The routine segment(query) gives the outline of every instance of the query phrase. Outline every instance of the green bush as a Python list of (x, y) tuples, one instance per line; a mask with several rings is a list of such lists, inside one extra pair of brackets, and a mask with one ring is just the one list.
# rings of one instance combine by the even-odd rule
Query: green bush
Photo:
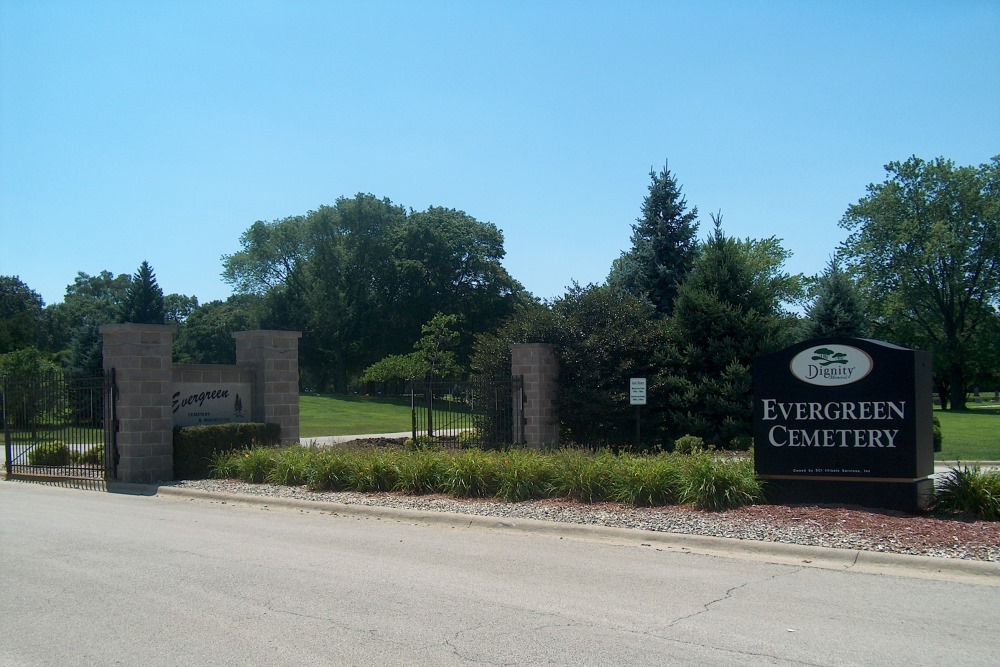
[(932, 506), (935, 511), (950, 514), (964, 514), (992, 521), (1000, 520), (1000, 471), (994, 470), (983, 472), (977, 464), (971, 468), (960, 466), (950, 468), (938, 482)]
[(755, 474), (752, 459), (731, 459), (721, 458), (708, 453), (698, 453), (689, 457), (683, 471), (684, 477), (681, 502), (690, 503), (701, 509), (720, 510), (754, 503), (762, 499), (762, 486)]
[(344, 450), (326, 449), (318, 452), (312, 457), (307, 475), (307, 484), (312, 491), (343, 491), (351, 488), (354, 477), (354, 462), (357, 458)]
[(34, 466), (65, 466), (70, 464), (71, 458), (70, 451), (66, 444), (59, 441), (42, 442), (30, 450), (28, 457), (28, 464)]
[(933, 452), (941, 452), (942, 448), (943, 438), (940, 421), (937, 415), (933, 415)]
[(445, 493), (458, 497), (492, 497), (511, 502), (556, 497), (588, 502), (614, 501), (639, 506), (658, 506), (688, 502), (700, 508), (714, 510), (760, 501), (761, 487), (749, 458), (726, 459), (704, 450), (685, 455), (660, 453), (655, 455), (567, 449), (548, 454), (529, 449), (436, 451), (312, 449), (294, 446), (284, 449), (264, 448), (214, 453), (211, 464), (213, 476), (257, 483), (265, 481), (288, 485), (306, 484), (314, 491), (339, 491), (382, 492), (394, 490), (412, 494)]
[(278, 445), (280, 441), (280, 426), (276, 424), (238, 422), (204, 426), (175, 427), (173, 433), (173, 443), (174, 479), (202, 479), (213, 475), (212, 466), (216, 463), (215, 454), (223, 452)]
[(442, 490), (456, 497), (491, 497), (497, 494), (499, 485), (497, 459), (502, 455), (495, 452), (487, 452), (477, 449), (468, 449), (449, 457), (446, 471), (442, 480)]
[(610, 500), (613, 494), (614, 483), (619, 461), (618, 457), (608, 450), (602, 450), (596, 455), (576, 449), (562, 449), (551, 457), (552, 467), (551, 495), (583, 502), (601, 502)]
[(546, 498), (549, 494), (552, 483), (553, 465), (550, 458), (533, 450), (511, 449), (500, 454), (497, 458), (497, 497), (504, 501), (515, 502), (531, 499)]
[(258, 484), (267, 481), (269, 476), (276, 466), (277, 460), (277, 450), (266, 448), (255, 448), (243, 451), (242, 458), (237, 458), (238, 464), (238, 478), (245, 482)]
[(620, 461), (619, 472), (615, 479), (611, 498), (618, 502), (638, 506), (659, 506), (679, 503), (683, 478), (681, 457), (668, 454), (659, 454), (654, 456), (621, 456)]
[(103, 465), (105, 458), (105, 449), (103, 444), (99, 444), (89, 448), (83, 452), (75, 456), (76, 462), (86, 465)]
[(288, 486), (300, 486), (306, 484), (308, 477), (308, 472), (311, 466), (311, 450), (298, 447), (294, 447), (276, 451), (272, 457), (274, 466), (267, 473), (267, 481), (273, 484)]
[(385, 492), (395, 489), (399, 481), (399, 473), (396, 463), (396, 454), (373, 449), (364, 452), (360, 452), (355, 466), (352, 472), (351, 489), (362, 492)]
[(399, 458), (397, 465), (398, 477), (395, 486), (395, 490), (414, 495), (442, 492), (447, 472), (447, 468), (442, 452), (421, 450)]
[(688, 455), (704, 450), (704, 442), (701, 437), (690, 435), (686, 435), (675, 440), (673, 451), (678, 454)]

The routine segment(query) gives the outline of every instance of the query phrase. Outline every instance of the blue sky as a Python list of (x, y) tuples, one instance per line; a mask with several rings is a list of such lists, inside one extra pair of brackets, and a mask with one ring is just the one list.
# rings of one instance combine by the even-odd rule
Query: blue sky
[(978, 165), (1000, 152), (1000, 4), (993, 0), (938, 2), (443, 2), (178, 1), (148, 2), (0, 0), (0, 275), (18, 275), (49, 303), (58, 302), (78, 271), (130, 273), (148, 259), (164, 291), (195, 295), (203, 302), (228, 296), (219, 258), (239, 249), (239, 237), (254, 221), (294, 216), (363, 191), (418, 210), (434, 205), (457, 208), (504, 230), (508, 271), (539, 298), (559, 297), (571, 282), (602, 282), (628, 241), (653, 169), (668, 161), (691, 206), (699, 207), (702, 237), (710, 228), (709, 212), (722, 211), (725, 231), (740, 238), (778, 236), (792, 253), (787, 270), (816, 274), (846, 235), (837, 223), (849, 204), (864, 196), (866, 184), (884, 180), (883, 164), (915, 155)]

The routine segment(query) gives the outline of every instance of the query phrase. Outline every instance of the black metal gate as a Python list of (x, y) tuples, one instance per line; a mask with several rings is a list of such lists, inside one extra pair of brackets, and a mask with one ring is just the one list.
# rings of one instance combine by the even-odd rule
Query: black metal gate
[(106, 480), (115, 478), (116, 458), (114, 400), (114, 371), (105, 375), (89, 378), (68, 378), (60, 372), (32, 373), (21, 376), (0, 378), (0, 413), (4, 434), (5, 473), (7, 478), (26, 478)]
[(430, 382), (414, 381), (410, 383), (412, 418), (412, 435), (415, 441), (425, 437), (439, 447), (466, 447), (497, 448), (524, 443), (523, 416), (523, 380), (521, 376), (510, 378), (497, 380), (491, 379), (460, 382)]

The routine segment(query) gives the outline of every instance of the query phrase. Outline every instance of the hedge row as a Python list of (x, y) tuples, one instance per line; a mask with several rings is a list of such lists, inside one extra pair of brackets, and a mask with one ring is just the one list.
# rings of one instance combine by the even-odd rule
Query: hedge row
[(174, 427), (173, 440), (174, 479), (203, 479), (209, 477), (211, 460), (218, 454), (247, 448), (275, 446), (280, 443), (280, 425), (271, 423), (236, 422), (216, 425), (200, 426)]
[(316, 491), (402, 492), (412, 494), (442, 493), (458, 497), (491, 497), (510, 502), (546, 498), (563, 498), (589, 502), (618, 502), (636, 505), (692, 504), (704, 509), (723, 509), (762, 501), (762, 490), (750, 458), (724, 458), (701, 450), (686, 456), (677, 454), (639, 455), (565, 449), (550, 454), (521, 448), (504, 451), (367, 450), (319, 449), (292, 447), (277, 449), (254, 449), (216, 454), (212, 462), (213, 477), (233, 478), (252, 483), (266, 482), (296, 486), (305, 485)]

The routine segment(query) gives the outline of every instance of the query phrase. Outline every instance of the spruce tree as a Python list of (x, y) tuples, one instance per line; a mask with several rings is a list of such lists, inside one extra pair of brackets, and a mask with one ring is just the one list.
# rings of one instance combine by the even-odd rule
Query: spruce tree
[(864, 337), (867, 333), (867, 319), (862, 307), (860, 297), (849, 275), (842, 270), (837, 259), (833, 257), (829, 262), (825, 271), (819, 278), (816, 285), (815, 298), (807, 311), (808, 322), (806, 328), (807, 338), (850, 337)]
[(721, 218), (714, 216), (715, 230), (705, 242), (688, 278), (679, 288), (675, 309), (670, 321), (672, 342), (664, 350), (664, 364), (668, 369), (663, 385), (672, 397), (669, 409), (674, 438), (689, 433), (721, 447), (746, 448), (750, 442), (752, 410), (751, 389), (751, 370), (754, 357), (780, 348), (782, 327), (780, 312), (781, 288), (779, 260), (782, 256), (762, 252), (773, 247), (773, 240), (755, 241), (727, 237), (721, 230)]
[(149, 324), (164, 324), (165, 320), (164, 297), (162, 289), (158, 285), (154, 273), (148, 262), (144, 260), (133, 277), (127, 291), (123, 309), (123, 322)]
[(677, 289), (690, 270), (697, 255), (697, 206), (687, 211), (687, 203), (675, 178), (666, 164), (660, 174), (651, 169), (649, 191), (643, 202), (641, 216), (633, 226), (632, 247), (615, 261), (608, 282), (610, 286), (649, 300), (660, 313), (670, 315)]

